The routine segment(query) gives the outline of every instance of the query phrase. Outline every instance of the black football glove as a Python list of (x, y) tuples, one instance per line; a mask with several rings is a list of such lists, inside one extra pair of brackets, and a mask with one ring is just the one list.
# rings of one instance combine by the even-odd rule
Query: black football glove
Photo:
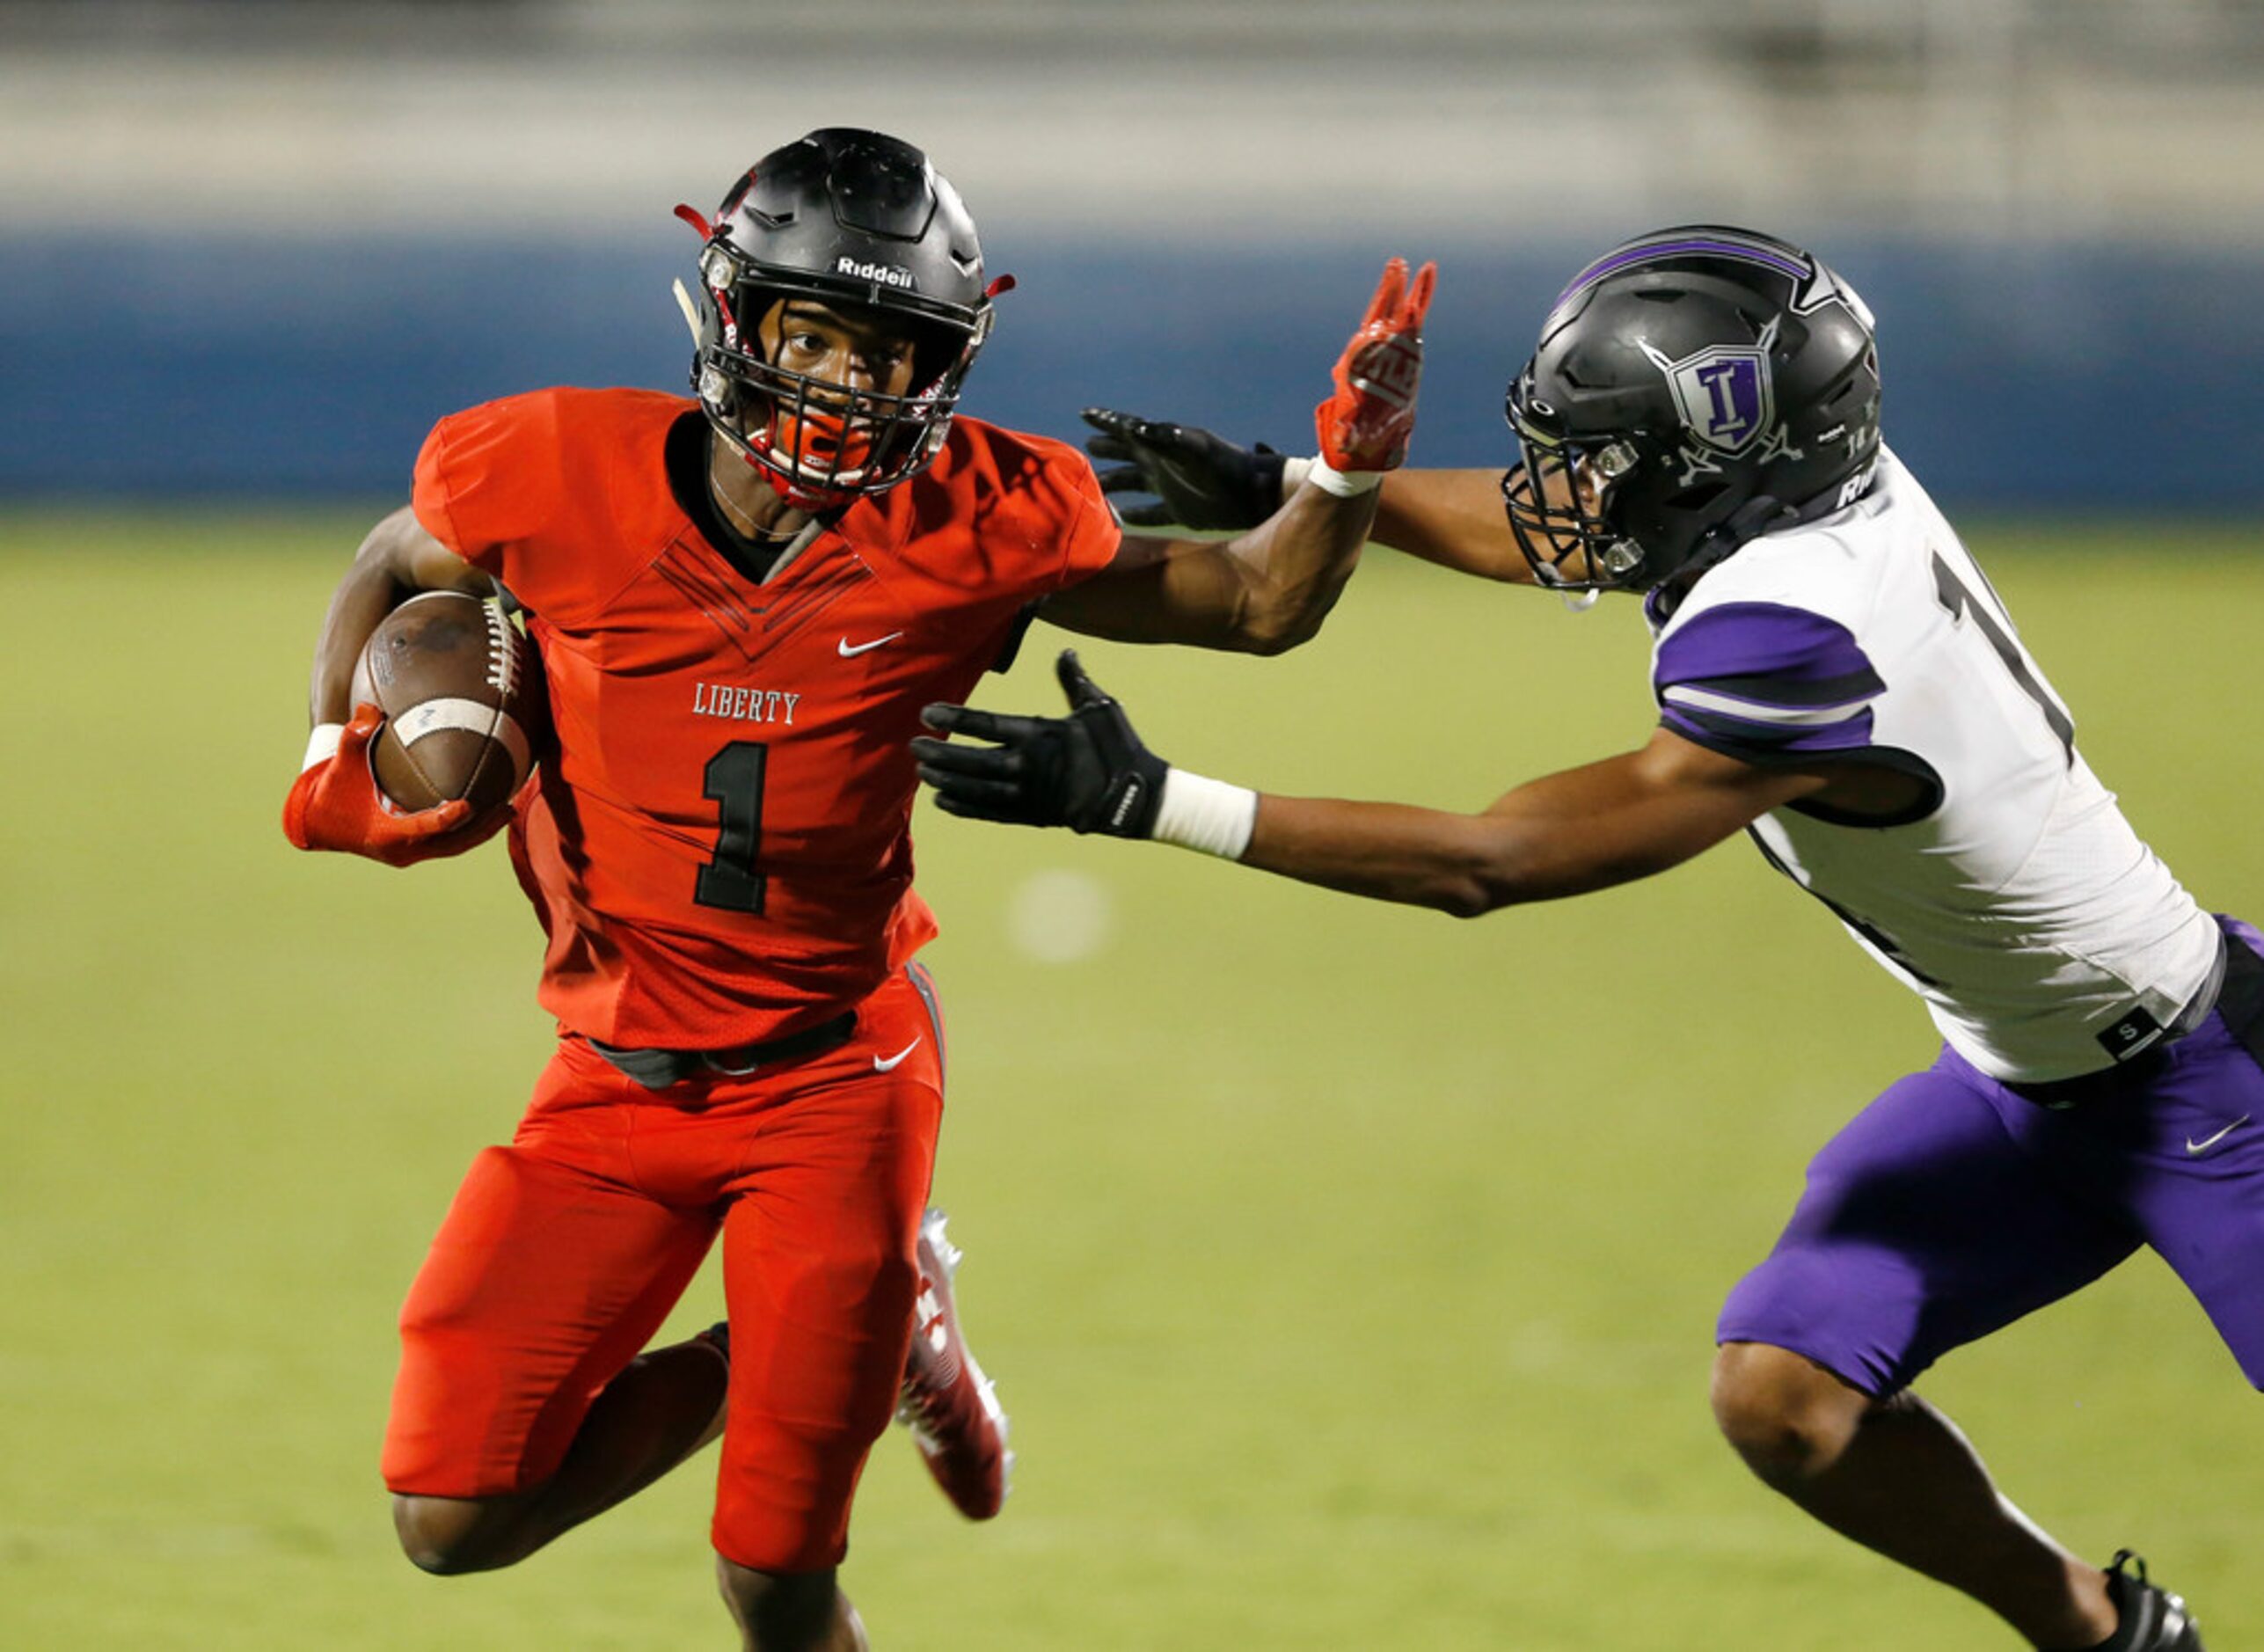
[(1264, 444), (1245, 450), (1205, 429), (1139, 418), (1115, 409), (1085, 408), (1081, 416), (1099, 434), (1086, 440), (1086, 451), (1096, 460), (1124, 462), (1098, 473), (1104, 493), (1142, 493), (1156, 495), (1157, 503), (1116, 507), (1121, 522), (1130, 527), (1175, 525), (1194, 530), (1245, 530), (1263, 522), (1281, 508), (1285, 457)]
[(981, 747), (921, 735), (910, 742), (921, 778), (935, 790), (939, 808), (972, 818), (1139, 838), (1151, 836), (1168, 765), (1144, 747), (1120, 706), (1085, 674), (1073, 650), (1062, 652), (1055, 671), (1072, 709), (1061, 719), (998, 714), (948, 703), (931, 704), (922, 713), (928, 727), (996, 743)]

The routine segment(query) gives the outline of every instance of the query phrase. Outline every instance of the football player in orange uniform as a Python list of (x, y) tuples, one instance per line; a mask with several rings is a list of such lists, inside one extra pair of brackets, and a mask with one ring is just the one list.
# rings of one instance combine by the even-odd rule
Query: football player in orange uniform
[[(714, 222), (680, 208), (702, 235), (694, 400), (632, 390), (544, 390), (444, 419), (419, 456), (412, 503), (374, 529), (335, 594), (314, 657), (309, 759), (284, 811), (293, 842), (402, 864), (466, 849), (500, 822), (468, 820), (464, 804), (402, 815), (376, 793), (366, 757), (380, 713), (348, 702), (354, 662), (381, 618), (420, 589), (500, 593), (523, 611), (543, 660), (556, 742), (510, 819), (510, 854), (549, 938), (539, 995), (561, 1034), (513, 1142), (476, 1158), (410, 1294), (383, 1465), (402, 1546), (420, 1567), (450, 1573), (508, 1566), (722, 1436), (712, 1536), (723, 1593), (748, 1648), (861, 1648), (865, 1634), (836, 1583), (855, 1482), (893, 1408), (904, 1414), (953, 1501), (984, 1518), (1004, 1495), (1004, 1419), (959, 1335), (948, 1291), (952, 1253), (924, 1208), (943, 1101), (943, 1027), (917, 954), (937, 925), (911, 884), (912, 739), (924, 704), (959, 699), (1009, 657), (1032, 614), (1087, 634), (1273, 654), (1312, 635), (1357, 563), (1381, 478), (1406, 451), (1432, 275), (1392, 260), (1318, 412), (1323, 460), (1268, 521), (1223, 543), (1124, 537), (1075, 449), (953, 414), (1006, 280), (986, 282), (973, 222), (919, 150), (872, 132), (828, 128), (764, 157), (737, 183)], [(641, 1354), (719, 1234), (728, 1320), (700, 1337)], [(1201, 800), (1161, 830), (1204, 835)]]

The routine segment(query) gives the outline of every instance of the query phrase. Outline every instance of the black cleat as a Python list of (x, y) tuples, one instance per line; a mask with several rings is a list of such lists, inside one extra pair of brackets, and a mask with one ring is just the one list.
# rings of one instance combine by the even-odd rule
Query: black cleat
[(2182, 1597), (2150, 1583), (2145, 1561), (2129, 1550), (2117, 1551), (2107, 1570), (2107, 1590), (2118, 1612), (2118, 1629), (2097, 1652), (2206, 1652), (2196, 1624)]

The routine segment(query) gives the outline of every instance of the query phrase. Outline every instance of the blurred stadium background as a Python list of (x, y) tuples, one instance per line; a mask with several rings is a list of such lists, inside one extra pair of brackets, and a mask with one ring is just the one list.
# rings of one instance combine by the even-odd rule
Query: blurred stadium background
[[(925, 145), (974, 208), (991, 264), (1022, 279), (969, 390), (972, 412), (1065, 437), (1087, 402), (1178, 415), (1291, 448), (1384, 255), (1441, 259), (1419, 459), (1496, 462), (1501, 388), (1561, 279), (1599, 246), (1660, 223), (1727, 217), (1822, 248), (1881, 313), (1890, 440), (1966, 518), (2106, 778), (2203, 899), (2256, 916), (2254, 622), (2264, 596), (2264, 4), (2255, 0), (844, 0), (316, 4), (0, 4), (0, 754), (13, 781), (0, 866), (0, 1064), (11, 1138), (0, 1170), (0, 1647), (599, 1648), (719, 1645), (697, 1466), (508, 1576), (437, 1584), (393, 1555), (374, 1470), (398, 1298), (469, 1153), (508, 1131), (544, 1048), (529, 931), (498, 854), (396, 875), (291, 855), (274, 821), (301, 736), (305, 654), (328, 587), (372, 513), (400, 499), (422, 430), (455, 406), (553, 381), (681, 385), (687, 348), (667, 287), (691, 248), (672, 204), (709, 205), (756, 153), (815, 125), (874, 124)], [(1714, 1305), (1771, 1237), (1815, 1145), (1888, 1077), (1930, 1056), (1923, 1018), (1800, 901), (1733, 850), (1648, 888), (1460, 927), (1121, 846), (1026, 838), (922, 817), (923, 882), (947, 925), (934, 956), (955, 1010), (954, 1101), (938, 1189), (970, 1253), (964, 1305), (1017, 1418), (1021, 1488), (995, 1529), (958, 1528), (895, 1440), (869, 1474), (849, 1579), (882, 1645), (925, 1648), (1925, 1646), (2006, 1645), (1981, 1615), (1815, 1531), (1747, 1481), (1712, 1436), (1702, 1395)], [(1171, 756), (1260, 784), (1473, 805), (1523, 775), (1630, 742), (1647, 725), (1640, 630), (1376, 558), (1318, 643), (1278, 662), (1090, 651)], [(2190, 1302), (2150, 1259), (1943, 1369), (1935, 1383), (2034, 1512), (2093, 1553), (2141, 1542), (2225, 1646), (2264, 1641), (2264, 1492), (2252, 1400)], [(990, 700), (1048, 697), (1041, 646)]]

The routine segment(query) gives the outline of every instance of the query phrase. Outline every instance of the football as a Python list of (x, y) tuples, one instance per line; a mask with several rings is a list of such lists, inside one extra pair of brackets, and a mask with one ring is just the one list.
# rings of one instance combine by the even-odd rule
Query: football
[(353, 705), (376, 704), (387, 719), (369, 749), (379, 788), (400, 808), (416, 812), (460, 798), (471, 803), (475, 820), (508, 803), (533, 768), (546, 704), (531, 647), (497, 603), (458, 592), (426, 592), (392, 610), (372, 633), (356, 665), (351, 692)]

